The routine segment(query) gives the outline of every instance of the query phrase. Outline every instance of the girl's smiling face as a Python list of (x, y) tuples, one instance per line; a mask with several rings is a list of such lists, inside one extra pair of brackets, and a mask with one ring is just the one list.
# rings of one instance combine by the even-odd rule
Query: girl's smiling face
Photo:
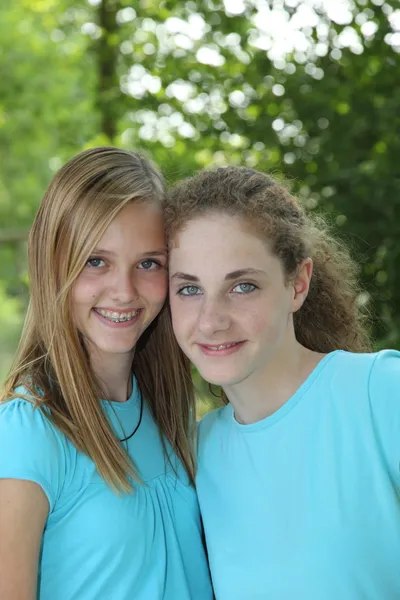
[(133, 356), (135, 346), (141, 335), (161, 310), (167, 294), (167, 272), (166, 267), (167, 255), (165, 245), (163, 217), (162, 209), (155, 204), (131, 202), (121, 210), (108, 227), (72, 288), (72, 310), (75, 323), (82, 336), (90, 356), (95, 351), (97, 361), (106, 361), (112, 355), (129, 353)]
[(225, 214), (216, 213), (192, 219), (177, 236), (170, 251), (170, 300), (174, 330), (180, 346), (208, 382), (224, 386), (238, 384), (263, 369), (284, 352), (287, 344), (294, 340), (292, 313), (299, 309), (307, 294), (311, 272), (310, 260), (304, 263), (295, 278), (288, 282), (279, 259), (268, 249), (267, 245), (248, 227), (242, 227), (239, 219)]

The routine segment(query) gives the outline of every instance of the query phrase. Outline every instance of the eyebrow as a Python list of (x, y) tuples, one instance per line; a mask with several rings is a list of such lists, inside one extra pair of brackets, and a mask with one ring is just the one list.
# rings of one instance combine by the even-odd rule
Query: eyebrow
[(167, 251), (162, 249), (158, 249), (160, 250), (156, 250), (143, 253), (142, 256), (146, 257), (159, 256), (167, 257)]
[[(255, 274), (265, 274), (263, 270), (259, 269), (251, 268), (244, 268), (246, 269), (241, 269), (230, 272), (226, 275), (224, 279), (228, 281), (236, 279), (240, 277)], [(192, 282), (198, 282), (201, 280), (197, 276), (185, 273), (179, 272), (175, 272), (171, 277), (171, 279), (175, 279), (187, 281)]]
[(225, 280), (230, 280), (239, 278), (245, 276), (254, 274), (255, 275), (265, 274), (265, 273), (262, 269), (250, 268), (246, 268), (244, 269), (240, 269), (229, 273), (225, 276)]
[[(142, 257), (146, 257), (161, 256), (166, 258), (167, 256), (167, 251), (163, 249), (158, 249), (156, 250), (142, 253), (141, 255)], [(108, 256), (115, 256), (115, 252), (99, 248), (95, 248), (93, 251), (93, 254), (98, 254)]]

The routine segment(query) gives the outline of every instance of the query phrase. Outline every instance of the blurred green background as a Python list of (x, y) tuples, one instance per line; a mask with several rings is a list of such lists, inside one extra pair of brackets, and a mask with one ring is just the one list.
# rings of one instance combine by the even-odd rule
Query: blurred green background
[(373, 324), (376, 347), (400, 347), (400, 12), (398, 0), (196, 0), (137, 0), (18, 0), (0, 5), (0, 381), (5, 376), (18, 340), (28, 295), (26, 264), (26, 237), (37, 206), (54, 172), (70, 157), (84, 148), (108, 143), (145, 151), (163, 170), (169, 183), (205, 166), (235, 163), (283, 174), (310, 208), (326, 213), (337, 231), (350, 245), (361, 263), (364, 290), (358, 301), (375, 315)]

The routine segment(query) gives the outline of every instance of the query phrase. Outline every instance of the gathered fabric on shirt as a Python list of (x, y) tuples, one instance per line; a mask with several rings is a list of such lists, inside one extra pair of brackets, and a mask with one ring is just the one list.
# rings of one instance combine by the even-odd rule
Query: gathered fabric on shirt
[(400, 598), (400, 352), (384, 351), (373, 354), (355, 354), (336, 350), (325, 356), (296, 393), (275, 413), (255, 424), (243, 425), (236, 422), (232, 406), (228, 405), (205, 416), (199, 426), (197, 491), (204, 523), (210, 566), (217, 600), (396, 600)]
[[(82, 453), (29, 400), (15, 399), (0, 406), (0, 478), (15, 478), (33, 481), (40, 485), (48, 499), (50, 509), (43, 536), (40, 557), (38, 585), (38, 600), (208, 600), (213, 597), (204, 547), (197, 497), (180, 462), (167, 444), (170, 462), (166, 458), (159, 432), (148, 405), (144, 402), (142, 421), (135, 435), (124, 444), (137, 467), (143, 484), (135, 483), (133, 492), (117, 494), (104, 482), (91, 459)], [(135, 380), (131, 397), (124, 403), (102, 401), (104, 409), (119, 439), (130, 435), (139, 421), (141, 399)]]

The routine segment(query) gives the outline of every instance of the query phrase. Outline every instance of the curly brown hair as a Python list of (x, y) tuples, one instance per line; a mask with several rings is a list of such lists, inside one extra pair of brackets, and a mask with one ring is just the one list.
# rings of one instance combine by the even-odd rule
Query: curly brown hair
[(270, 249), (281, 260), (288, 282), (295, 275), (300, 264), (307, 256), (313, 259), (313, 273), (308, 295), (300, 310), (294, 314), (294, 327), (297, 340), (310, 350), (325, 353), (338, 349), (360, 352), (372, 350), (368, 327), (368, 318), (357, 302), (360, 291), (358, 280), (358, 267), (344, 244), (331, 235), (325, 222), (321, 217), (307, 213), (298, 200), (290, 194), (286, 187), (269, 176), (248, 168), (231, 166), (210, 171), (206, 170), (175, 185), (169, 192), (166, 205), (166, 228), (170, 244), (188, 222), (198, 217), (217, 212), (240, 218), (258, 235), (267, 242)]

